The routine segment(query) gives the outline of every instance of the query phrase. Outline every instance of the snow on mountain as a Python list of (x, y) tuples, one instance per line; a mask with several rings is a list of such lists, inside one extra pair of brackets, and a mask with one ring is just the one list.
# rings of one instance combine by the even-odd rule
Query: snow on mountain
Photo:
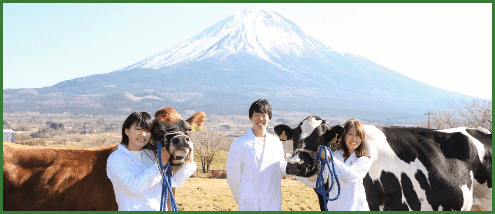
[(91, 113), (96, 114), (127, 114), (131, 111), (143, 110), (152, 112), (165, 106), (172, 106), (179, 110), (201, 109), (202, 111), (219, 114), (240, 114), (257, 98), (267, 98), (278, 111), (302, 111), (317, 114), (356, 117), (376, 119), (398, 118), (413, 115), (422, 115), (429, 109), (437, 109), (448, 107), (450, 102), (471, 99), (466, 96), (436, 88), (412, 79), (382, 66), (364, 57), (346, 52), (337, 51), (326, 46), (316, 39), (305, 33), (296, 20), (280, 11), (259, 9), (250, 11), (241, 11), (215, 24), (198, 34), (171, 48), (125, 68), (121, 70), (63, 81), (53, 86), (38, 89), (14, 90), (4, 90), (3, 97), (4, 112), (22, 111)]
[(186, 62), (197, 61), (207, 58), (217, 57), (221, 60), (232, 54), (242, 52), (257, 56), (271, 63), (284, 70), (288, 70), (284, 66), (275, 62), (274, 59), (280, 58), (279, 54), (300, 55), (304, 52), (328, 52), (330, 49), (314, 38), (305, 34), (295, 22), (283, 16), (281, 11), (257, 9), (249, 11), (240, 11), (233, 15), (228, 17), (189, 39), (171, 48), (137, 63), (127, 67), (121, 70), (128, 70), (136, 68), (147, 68), (158, 69), (167, 66), (175, 65)]

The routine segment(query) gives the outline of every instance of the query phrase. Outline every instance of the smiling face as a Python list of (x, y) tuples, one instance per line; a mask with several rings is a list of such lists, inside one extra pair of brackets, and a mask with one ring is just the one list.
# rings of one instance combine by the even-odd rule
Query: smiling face
[(356, 127), (352, 127), (344, 136), (345, 144), (350, 154), (354, 153), (359, 146), (360, 146), (362, 141), (361, 137), (358, 133)]
[(268, 122), (270, 121), (269, 116), (267, 113), (262, 113), (254, 112), (252, 117), (250, 119), (253, 124), (253, 133), (258, 137), (264, 137), (266, 133), (267, 125), (268, 127)]
[(135, 121), (130, 127), (125, 129), (125, 133), (129, 139), (128, 147), (129, 151), (139, 151), (149, 142), (151, 137), (151, 133), (140, 127)]

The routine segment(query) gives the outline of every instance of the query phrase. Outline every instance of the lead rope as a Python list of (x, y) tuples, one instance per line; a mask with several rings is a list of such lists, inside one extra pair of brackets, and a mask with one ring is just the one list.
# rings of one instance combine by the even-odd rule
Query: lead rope
[[(318, 161), (320, 164), (319, 174), (318, 175), (316, 185), (316, 190), (318, 194), (322, 195), (324, 202), (325, 211), (328, 211), (327, 204), (328, 201), (332, 201), (337, 200), (340, 196), (340, 192), (341, 190), (339, 181), (337, 175), (335, 171), (334, 163), (333, 154), (329, 147), (328, 147), (321, 145), (318, 150)], [(325, 189), (325, 184), (323, 176), (323, 172), (325, 168), (325, 166), (327, 166), (329, 170), (331, 179), (331, 184), (328, 190)], [(333, 189), (334, 185), (334, 180), (336, 181), (337, 187), (338, 193), (337, 191), (337, 196), (334, 198), (330, 198), (326, 195)], [(332, 168), (330, 168), (330, 165), (328, 161), (328, 157), (327, 153), (329, 153), (331, 158)], [(325, 158), (321, 158), (321, 150), (325, 150)]]
[(167, 201), (169, 195), (170, 195), (171, 207), (171, 211), (178, 211), (177, 205), (172, 191), (171, 182), (171, 177), (172, 167), (169, 161), (166, 166), (162, 166), (161, 153), (162, 147), (161, 141), (157, 141), (158, 157), (158, 165), (159, 163), (160, 172), (163, 178), (162, 186), (162, 190), (160, 207), (160, 211), (166, 211)]

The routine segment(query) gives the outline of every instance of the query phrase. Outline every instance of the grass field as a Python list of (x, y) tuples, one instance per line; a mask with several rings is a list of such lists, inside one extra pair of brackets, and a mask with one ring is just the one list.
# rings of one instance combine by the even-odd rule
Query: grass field
[[(190, 211), (233, 211), (238, 209), (229, 187), (227, 183), (226, 179), (208, 179), (209, 174), (197, 173), (176, 190), (177, 200), (179, 210)], [(297, 211), (320, 210), (317, 196), (313, 189), (306, 186), (298, 181), (290, 179), (282, 179), (282, 211)], [(210, 166), (210, 170), (225, 170), (226, 161), (228, 156), (228, 151), (220, 151), (215, 154), (215, 158)], [(201, 162), (199, 156), (195, 153), (194, 160), (200, 170), (201, 168)]]
[[(238, 209), (229, 187), (225, 179), (215, 179), (193, 178), (189, 178), (183, 185), (176, 189), (176, 200), (180, 211), (234, 211)], [(300, 211), (319, 210), (318, 200), (314, 190), (295, 180), (287, 179), (282, 179), (282, 211)]]
[[(238, 209), (229, 187), (227, 183), (226, 179), (210, 179), (210, 173), (201, 173), (201, 159), (196, 152), (193, 160), (196, 162), (199, 171), (186, 181), (183, 185), (176, 189), (176, 200), (180, 211), (234, 211)], [(282, 211), (296, 211), (319, 210), (319, 208), (317, 196), (312, 189), (295, 180), (289, 179), (282, 179)], [(118, 138), (118, 136), (110, 136), (101, 135), (70, 135), (71, 138), (64, 141), (56, 139), (60, 141), (40, 141), (44, 146), (53, 147), (75, 147), (102, 146), (100, 145), (86, 145), (88, 141), (95, 141), (95, 139), (104, 139), (98, 144), (108, 144), (110, 138)], [(216, 153), (213, 161), (210, 166), (210, 170), (226, 170), (226, 162), (228, 155), (228, 151), (221, 150)]]
[[(216, 152), (213, 160), (210, 166), (210, 169), (213, 170), (226, 170), (226, 163), (228, 155), (228, 151), (226, 151), (220, 150)], [(194, 156), (194, 160), (196, 163), (198, 167), (198, 169), (201, 169), (201, 160), (198, 154), (195, 151)]]

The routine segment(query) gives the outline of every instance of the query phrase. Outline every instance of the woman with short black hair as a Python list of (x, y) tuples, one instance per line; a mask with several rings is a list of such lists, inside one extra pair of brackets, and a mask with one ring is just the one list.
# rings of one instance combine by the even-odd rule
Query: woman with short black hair
[[(150, 130), (152, 126), (152, 117), (146, 112), (132, 112), (124, 122), (122, 128), (122, 141), (117, 150), (112, 153), (107, 160), (107, 175), (112, 182), (119, 211), (126, 210), (130, 210), (159, 211), (162, 191), (162, 176), (160, 173), (154, 151), (142, 148), (151, 142), (151, 135)], [(190, 163), (186, 162), (171, 178), (171, 187), (177, 187), (184, 183), (192, 174), (197, 168), (194, 162)], [(164, 147), (160, 153), (164, 167), (168, 162), (170, 155)], [(168, 201), (167, 209), (170, 210), (170, 201)]]

